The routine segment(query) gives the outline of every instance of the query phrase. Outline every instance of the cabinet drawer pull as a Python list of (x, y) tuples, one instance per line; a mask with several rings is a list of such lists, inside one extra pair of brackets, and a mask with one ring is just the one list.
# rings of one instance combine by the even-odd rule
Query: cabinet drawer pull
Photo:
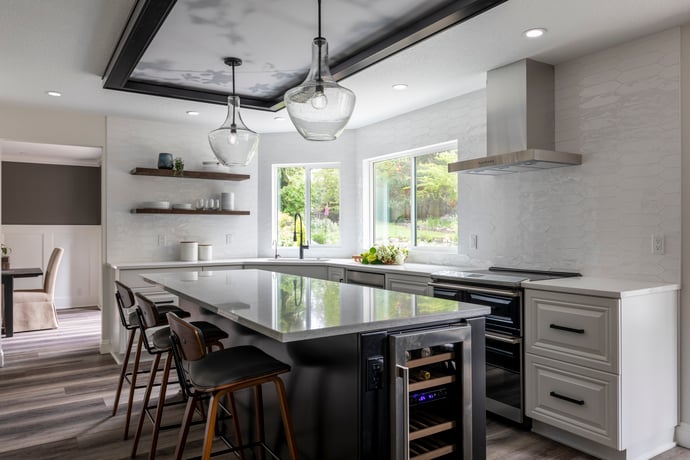
[(566, 326), (562, 326), (555, 324), (550, 324), (550, 328), (563, 331), (571, 332), (579, 334), (583, 334), (585, 333), (585, 329), (581, 329), (571, 328)]
[(566, 401), (574, 404), (581, 405), (585, 405), (585, 400), (575, 399), (552, 391), (548, 394), (552, 397)]

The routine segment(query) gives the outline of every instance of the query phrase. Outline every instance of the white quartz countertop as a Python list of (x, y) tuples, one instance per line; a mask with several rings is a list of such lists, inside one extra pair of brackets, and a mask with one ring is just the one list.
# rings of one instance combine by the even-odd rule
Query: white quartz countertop
[(184, 271), (165, 273), (142, 274), (143, 278), (162, 287), (175, 294), (221, 316), (232, 320), (257, 332), (282, 342), (288, 342), (409, 326), (417, 326), (489, 314), (490, 309), (484, 306), (323, 280), (262, 270), (249, 269), (244, 270)]
[(342, 268), (369, 272), (390, 273), (396, 273), (412, 275), (427, 276), (433, 272), (443, 270), (470, 270), (484, 267), (452, 266), (411, 263), (406, 263), (402, 265), (365, 265), (346, 258), (307, 258), (303, 259), (293, 258), (238, 258), (234, 259), (221, 259), (206, 261), (185, 262), (180, 261), (144, 262), (132, 262), (112, 263), (108, 264), (118, 270), (135, 269), (186, 268), (238, 265), (239, 266), (273, 265), (313, 265)]
[(675, 290), (680, 290), (679, 284), (669, 283), (628, 280), (594, 277), (588, 277), (563, 278), (540, 281), (526, 281), (521, 284), (525, 288), (604, 297), (617, 298), (621, 298)]

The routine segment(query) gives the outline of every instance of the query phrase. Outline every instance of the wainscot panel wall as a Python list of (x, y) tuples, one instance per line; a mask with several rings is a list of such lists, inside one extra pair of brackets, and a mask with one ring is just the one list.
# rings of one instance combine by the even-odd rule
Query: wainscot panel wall
[[(10, 257), (11, 267), (40, 267), (45, 270), (53, 248), (62, 247), (65, 251), (58, 272), (55, 294), (56, 308), (101, 305), (100, 292), (100, 273), (101, 227), (88, 225), (3, 225), (5, 242), (12, 250)], [(15, 289), (29, 289), (40, 288), (43, 284), (43, 277), (16, 279)]]

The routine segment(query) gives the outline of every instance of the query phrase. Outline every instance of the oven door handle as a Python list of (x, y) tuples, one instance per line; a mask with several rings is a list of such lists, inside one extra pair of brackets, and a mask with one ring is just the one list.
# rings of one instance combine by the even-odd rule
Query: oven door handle
[(450, 289), (458, 291), (462, 290), (463, 291), (478, 293), (490, 294), (516, 298), (520, 296), (520, 292), (489, 288), (480, 288), (469, 285), (463, 284), (455, 284), (445, 283), (429, 282), (428, 285), (432, 287), (436, 287)]
[(522, 339), (508, 336), (485, 332), (485, 338), (488, 339), (510, 344), (515, 345), (520, 343)]

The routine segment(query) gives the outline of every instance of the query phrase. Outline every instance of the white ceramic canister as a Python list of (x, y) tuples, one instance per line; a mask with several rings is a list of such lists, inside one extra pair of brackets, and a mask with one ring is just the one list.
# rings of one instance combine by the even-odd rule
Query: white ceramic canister
[(199, 244), (198, 247), (198, 259), (202, 261), (208, 261), (212, 260), (212, 249), (213, 249), (211, 244)]
[(180, 244), (180, 261), (198, 261), (198, 242), (194, 241), (181, 241)]
[(225, 192), (221, 193), (221, 206), (223, 210), (234, 210), (235, 208), (235, 196), (234, 192)]

